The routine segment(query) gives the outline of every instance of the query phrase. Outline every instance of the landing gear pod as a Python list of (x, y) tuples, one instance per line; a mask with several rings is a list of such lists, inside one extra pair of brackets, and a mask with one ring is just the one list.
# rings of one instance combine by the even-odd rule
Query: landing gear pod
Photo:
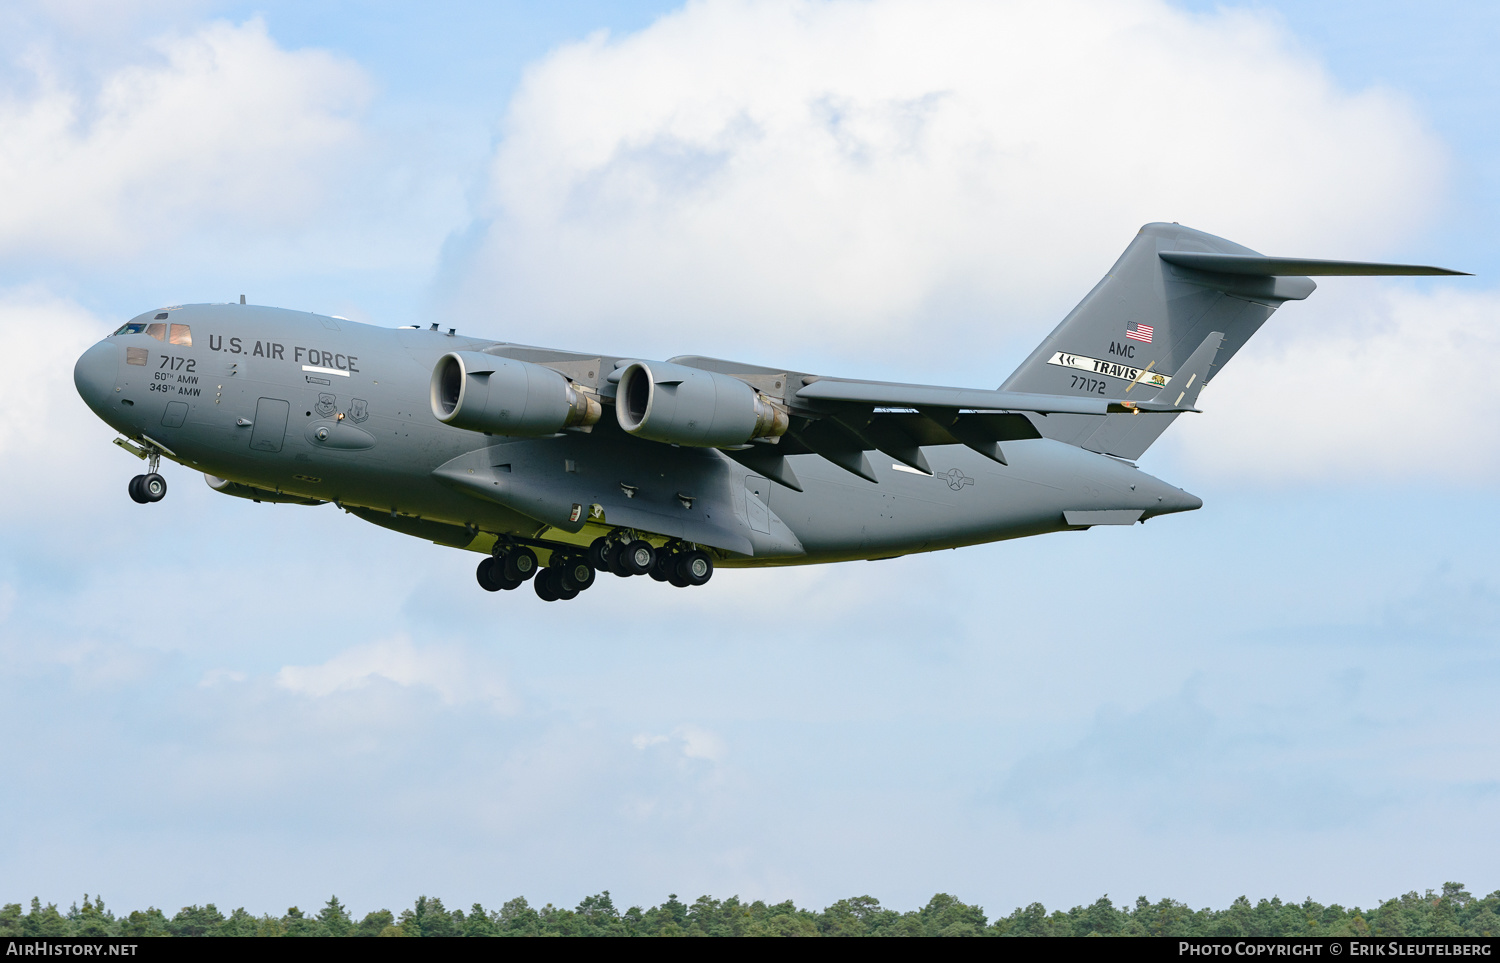
[(464, 429), (502, 435), (547, 436), (568, 427), (593, 425), (603, 413), (597, 400), (574, 387), (564, 376), (545, 366), (477, 352), (452, 352), (441, 357), (432, 372), (430, 397), (433, 414), (439, 421)]
[(735, 447), (760, 437), (778, 437), (788, 429), (787, 413), (744, 382), (724, 374), (669, 363), (636, 361), (629, 364), (619, 376), (616, 412), (619, 425), (628, 433), (648, 440), (694, 447)]

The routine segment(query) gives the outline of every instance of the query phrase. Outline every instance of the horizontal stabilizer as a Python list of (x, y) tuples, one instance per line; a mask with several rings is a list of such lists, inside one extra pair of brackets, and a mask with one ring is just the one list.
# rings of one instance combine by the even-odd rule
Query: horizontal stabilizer
[(1181, 267), (1224, 274), (1260, 276), (1396, 276), (1465, 275), (1469, 273), (1432, 266), (1349, 261), (1272, 257), (1253, 255), (1167, 251), (1158, 253), (1161, 260)]

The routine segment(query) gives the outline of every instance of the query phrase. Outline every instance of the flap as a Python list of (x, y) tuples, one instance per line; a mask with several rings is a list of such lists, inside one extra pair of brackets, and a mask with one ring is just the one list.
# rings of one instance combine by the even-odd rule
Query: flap
[(795, 395), (797, 400), (847, 402), (886, 407), (941, 407), (972, 410), (1025, 411), (1038, 413), (1107, 414), (1109, 399), (1038, 394), (995, 390), (822, 379), (802, 387)]

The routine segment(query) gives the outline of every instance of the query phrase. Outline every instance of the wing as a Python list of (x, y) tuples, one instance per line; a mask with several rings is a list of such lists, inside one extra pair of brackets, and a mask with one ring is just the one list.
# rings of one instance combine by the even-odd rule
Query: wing
[(1032, 419), (1055, 413), (1103, 416), (1109, 412), (1187, 410), (1157, 399), (1134, 401), (1088, 396), (1066, 396), (983, 389), (848, 380), (780, 371), (690, 355), (671, 362), (733, 375), (785, 405), (790, 423), (783, 437), (720, 451), (747, 467), (797, 491), (802, 488), (785, 457), (797, 454), (815, 454), (856, 475), (877, 483), (867, 452), (878, 451), (922, 473), (933, 473), (921, 449), (929, 446), (965, 445), (1004, 466), (1003, 442), (1043, 437)]

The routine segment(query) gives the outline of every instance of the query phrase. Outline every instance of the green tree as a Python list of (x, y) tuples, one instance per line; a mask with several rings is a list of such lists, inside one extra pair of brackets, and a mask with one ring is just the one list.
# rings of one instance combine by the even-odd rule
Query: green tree
[(765, 907), (746, 928), (745, 935), (750, 936), (800, 937), (814, 937), (819, 935), (817, 921), (813, 913), (798, 909), (791, 900), (772, 905), (756, 904)]
[(338, 901), (336, 896), (331, 896), (324, 908), (319, 912), (317, 919), (321, 929), (320, 935), (331, 937), (344, 937), (350, 935), (354, 925), (345, 907)]
[(121, 935), (127, 937), (171, 936), (166, 918), (162, 912), (153, 906), (144, 911), (133, 911), (121, 921)]
[(395, 918), (389, 910), (382, 909), (367, 914), (355, 928), (354, 935), (362, 937), (378, 937), (384, 935), (387, 928), (394, 928)]
[(21, 905), (17, 903), (8, 903), (0, 907), (0, 935), (9, 936), (18, 936), (22, 934), (24, 923), (24, 918)]
[(268, 912), (256, 920), (254, 936), (264, 938), (283, 937), (287, 935), (287, 931), (282, 919), (272, 916)]
[(217, 930), (214, 935), (225, 937), (252, 937), (256, 935), (257, 921), (243, 906), (234, 910)]
[(612, 936), (625, 935), (628, 931), (607, 889), (601, 893), (584, 898), (573, 911), (581, 926), (589, 935), (602, 936)]
[(480, 903), (476, 902), (472, 906), (463, 924), (463, 935), (467, 937), (491, 937), (499, 935), (499, 930), (495, 917), (486, 912)]
[(30, 911), (24, 919), (22, 935), (29, 937), (55, 937), (71, 935), (68, 920), (59, 912), (55, 904), (50, 903), (43, 907), (36, 896), (31, 901)]
[(195, 905), (183, 908), (166, 924), (171, 936), (182, 937), (201, 937), (215, 935), (219, 927), (225, 922), (225, 918), (216, 908), (214, 904), (210, 903), (201, 908)]
[(92, 902), (86, 893), (81, 910), (74, 904), (68, 915), (73, 935), (81, 937), (103, 937), (117, 935), (117, 924), (112, 913), (106, 911), (102, 898), (95, 898)]
[(426, 937), (442, 937), (457, 936), (461, 934), (462, 913), (458, 913), (458, 919), (446, 910), (440, 898), (429, 898), (424, 895), (418, 898), (412, 909), (403, 910), (398, 924), (406, 935)]
[(502, 935), (515, 936), (537, 936), (541, 931), (539, 914), (530, 907), (526, 899), (519, 896), (504, 903), (498, 915), (497, 924)]
[(980, 936), (988, 922), (981, 908), (965, 904), (949, 894), (939, 893), (934, 895), (927, 905), (920, 912), (926, 934), (932, 936)]
[(316, 917), (309, 919), (298, 907), (294, 906), (289, 908), (286, 914), (281, 921), (285, 937), (314, 937), (326, 935)]

